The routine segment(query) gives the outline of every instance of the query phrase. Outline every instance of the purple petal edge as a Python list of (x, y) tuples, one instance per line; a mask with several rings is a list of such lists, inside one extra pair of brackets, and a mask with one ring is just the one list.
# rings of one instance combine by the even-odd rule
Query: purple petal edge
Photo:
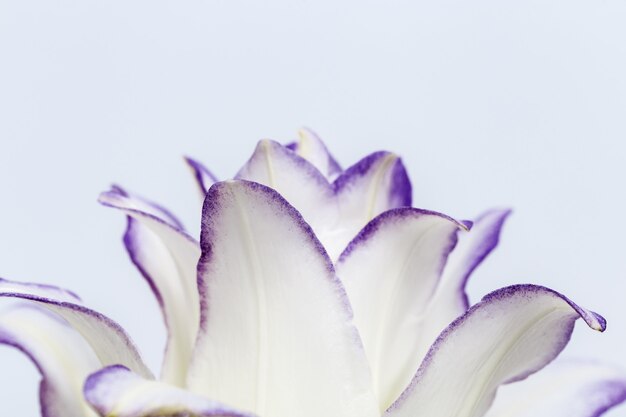
[(140, 364), (143, 363), (136, 347), (123, 328), (117, 323), (103, 314), (80, 305), (68, 302), (58, 301), (53, 299), (26, 294), (7, 292), (0, 292), (0, 297), (5, 297), (14, 298), (37, 302), (56, 306), (84, 314), (104, 323), (116, 333), (124, 343), (136, 362)]
[(39, 387), (39, 397), (40, 409), (42, 417), (51, 417), (51, 416), (48, 410), (49, 405), (48, 395), (49, 389), (45, 381), (47, 377), (37, 359), (23, 346), (14, 339), (10, 334), (0, 331), (0, 344), (9, 346), (19, 351), (27, 357), (31, 361), (38, 371), (42, 378)]
[[(197, 244), (198, 242), (182, 228), (174, 224), (168, 222), (157, 216), (138, 209), (128, 208), (124, 207), (104, 201), (99, 201), (103, 206), (113, 208), (118, 210), (125, 211), (136, 214), (140, 216), (148, 218), (169, 228), (177, 232), (185, 238), (193, 243)], [(119, 196), (124, 196), (113, 190), (101, 193), (101, 196), (106, 196), (110, 197), (115, 198)]]
[(154, 280), (139, 261), (137, 253), (138, 251), (138, 244), (137, 233), (138, 221), (130, 216), (127, 216), (127, 227), (123, 237), (123, 242), (127, 250), (130, 260), (139, 271), (142, 276), (149, 286), (158, 303), (161, 308), (163, 318), (167, 327), (168, 324), (166, 315), (164, 309), (164, 303), (163, 298)]
[(164, 218), (174, 226), (179, 229), (183, 230), (185, 229), (181, 221), (170, 210), (163, 206), (159, 204), (141, 197), (132, 194), (122, 187), (114, 183), (111, 187), (110, 193), (117, 194), (123, 197), (136, 199), (153, 208), (158, 212), (162, 214)]
[[(126, 367), (122, 365), (112, 365), (103, 368), (89, 375), (86, 380), (83, 386), (83, 394), (85, 398), (93, 408), (102, 414), (108, 412), (100, 406), (100, 402), (97, 393), (97, 388), (102, 378), (110, 374), (123, 373), (128, 374), (132, 378), (142, 379)], [(222, 404), (214, 402), (203, 397), (197, 397), (211, 404), (206, 406), (199, 410), (193, 410), (192, 414), (204, 417), (217, 416), (242, 417), (254, 417), (253, 415), (237, 411)], [(186, 393), (190, 395), (196, 395), (173, 386), (172, 390), (179, 392)], [(163, 415), (174, 416), (174, 414), (163, 414), (159, 413), (159, 415)], [(117, 375), (113, 375), (115, 378)], [(177, 416), (180, 414), (175, 414)]]
[[(255, 182), (243, 180), (233, 180), (253, 191), (263, 195), (268, 200), (274, 203), (286, 217), (291, 218), (295, 226), (304, 232), (325, 263), (328, 270), (333, 278), (333, 284), (337, 286), (342, 302), (352, 318), (353, 313), (343, 284), (336, 275), (334, 266), (326, 250), (317, 237), (311, 227), (291, 204), (274, 189)], [(200, 245), (202, 252), (198, 265), (198, 286), (200, 294), (201, 313), (200, 326), (201, 331), (206, 330), (207, 317), (209, 308), (207, 300), (207, 286), (205, 275), (207, 268), (213, 257), (212, 243), (214, 239), (212, 230), (207, 227), (204, 219), (212, 218), (221, 210), (220, 201), (220, 195), (224, 187), (228, 187), (232, 181), (214, 183), (207, 193), (203, 208)]]
[(202, 194), (206, 194), (211, 184), (206, 184), (204, 181), (203, 174), (210, 178), (213, 183), (218, 182), (218, 178), (202, 163), (188, 156), (183, 156), (185, 161), (192, 170), (195, 178), (200, 189)]
[[(324, 141), (320, 137), (316, 132), (306, 126), (301, 128), (301, 129), (318, 139), (324, 150), (328, 158), (329, 168), (329, 175), (341, 174), (343, 171), (339, 163), (330, 152)], [(295, 144), (294, 149), (298, 145), (294, 143)]]
[(249, 181), (242, 178), (241, 172), (243, 171), (245, 167), (261, 153), (265, 153), (267, 151), (263, 147), (268, 146), (275, 152), (290, 160), (297, 168), (303, 171), (313, 180), (323, 187), (331, 188), (330, 184), (322, 172), (306, 159), (300, 156), (293, 150), (275, 141), (267, 139), (259, 141), (252, 155), (245, 164), (234, 177), (235, 180)]
[[(369, 240), (381, 226), (389, 222), (397, 221), (406, 218), (414, 217), (415, 218), (427, 215), (436, 216), (447, 220), (455, 224), (463, 230), (466, 226), (462, 223), (444, 214), (428, 210), (409, 207), (402, 207), (388, 210), (380, 214), (366, 224), (356, 236), (350, 242), (340, 255), (337, 262), (341, 264), (355, 249)], [(450, 252), (456, 243), (456, 234), (454, 240), (454, 244), (451, 245)]]
[[(412, 204), (412, 186), (406, 170), (399, 156), (395, 161), (391, 173), (391, 184), (388, 197), (393, 206), (400, 207), (410, 207)], [(336, 194), (340, 193), (358, 179), (366, 175), (375, 164), (381, 159), (393, 153), (385, 151), (378, 151), (370, 154), (360, 160), (342, 172), (332, 184)]]
[(512, 209), (507, 209), (505, 210), (490, 210), (484, 213), (480, 216), (474, 222), (470, 222), (472, 225), (477, 224), (485, 217), (494, 212), (499, 212), (499, 217), (493, 228), (491, 228), (486, 238), (481, 245), (476, 251), (478, 254), (467, 267), (464, 275), (460, 282), (459, 290), (465, 311), (470, 305), (469, 297), (466, 291), (467, 284), (471, 275), (476, 269), (499, 244), (502, 229), (506, 220), (512, 213)]
[(598, 407), (590, 417), (599, 417), (612, 408), (626, 401), (626, 383), (623, 381), (612, 381), (604, 384), (603, 392), (611, 392), (611, 397), (607, 403), (602, 405)]
[[(456, 319), (445, 329), (441, 333), (432, 345), (411, 382), (396, 401), (385, 411), (387, 413), (399, 407), (411, 393), (415, 388), (421, 376), (429, 365), (440, 346), (445, 340), (449, 334), (462, 325), (473, 312), (486, 304), (499, 300), (509, 298), (520, 292), (528, 292), (533, 293), (544, 292), (560, 298), (564, 301), (586, 322), (589, 327), (593, 328), (592, 324), (595, 318), (600, 323), (601, 328), (596, 330), (603, 332), (606, 328), (606, 320), (600, 315), (594, 312), (589, 314), (568, 298), (556, 291), (549, 288), (533, 284), (519, 284), (501, 288), (488, 294), (478, 303), (474, 305), (462, 315)], [(574, 328), (574, 321), (572, 321), (566, 337), (561, 342), (561, 351), (569, 341)], [(523, 380), (536, 371), (530, 371), (519, 376), (504, 382), (504, 384)]]

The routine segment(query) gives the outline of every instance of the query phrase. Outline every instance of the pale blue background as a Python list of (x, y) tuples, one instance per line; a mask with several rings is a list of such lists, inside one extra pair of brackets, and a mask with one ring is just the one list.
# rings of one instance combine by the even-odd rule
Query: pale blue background
[[(224, 178), (233, 174), (262, 136), (289, 141), (301, 124), (318, 130), (344, 165), (380, 147), (401, 153), (413, 179), (416, 205), (468, 218), (493, 205), (509, 205), (517, 209), (506, 229), (501, 248), (476, 275), (470, 289), (474, 301), (496, 287), (519, 282), (543, 283), (606, 315), (610, 329), (602, 336), (579, 325), (566, 355), (595, 357), (626, 367), (626, 265), (624, 180), (626, 176), (626, 2), (618, 0), (499, 1), (495, 0), (238, 2), (234, 1), (126, 1), (0, 0), (0, 277), (54, 283), (74, 289), (91, 305), (119, 321), (134, 337), (151, 365), (158, 366), (163, 335), (156, 306), (147, 288), (129, 262), (121, 244), (124, 217), (95, 203), (96, 195), (113, 180), (172, 207), (194, 231), (199, 224), (196, 188), (180, 157), (185, 153), (200, 158)], [(35, 369), (21, 356), (8, 348), (0, 348), (0, 415), (37, 416)], [(611, 415), (626, 415), (624, 407)]]

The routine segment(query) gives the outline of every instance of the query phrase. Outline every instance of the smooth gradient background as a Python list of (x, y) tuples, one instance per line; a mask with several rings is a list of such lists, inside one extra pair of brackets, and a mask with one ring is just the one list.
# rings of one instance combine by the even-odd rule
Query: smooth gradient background
[[(230, 177), (249, 156), (257, 140), (267, 137), (283, 141), (294, 139), (302, 124), (317, 130), (344, 166), (375, 150), (386, 149), (401, 153), (413, 179), (414, 205), (469, 219), (490, 206), (511, 206), (516, 210), (506, 227), (500, 248), (475, 275), (469, 287), (473, 302), (494, 288), (521, 282), (540, 283), (563, 292), (577, 302), (606, 316), (610, 326), (602, 336), (579, 324), (564, 356), (591, 357), (626, 367), (626, 265), (624, 181), (626, 177), (626, 3), (621, 0), (498, 1), (494, 0), (378, 1), (184, 1), (0, 0), (0, 276), (11, 279), (52, 283), (73, 289), (91, 306), (119, 321), (132, 335), (152, 367), (159, 367), (164, 335), (156, 302), (128, 259), (120, 240), (126, 223), (121, 214), (96, 204), (97, 194), (114, 181), (171, 207), (194, 232), (199, 226), (200, 198), (181, 157), (184, 153), (201, 159), (221, 177)], [(16, 351), (0, 346), (0, 415), (37, 416), (37, 375), (30, 363)], [(626, 417), (626, 406), (609, 414)]]

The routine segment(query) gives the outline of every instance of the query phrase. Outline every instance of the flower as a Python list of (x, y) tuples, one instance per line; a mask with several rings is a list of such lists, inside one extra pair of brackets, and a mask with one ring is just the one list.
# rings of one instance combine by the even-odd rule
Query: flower
[(304, 129), (298, 142), (284, 146), (272, 141), (262, 141), (234, 180), (220, 182), (200, 163), (187, 157), (204, 198), (200, 242), (189, 235), (172, 213), (117, 186), (101, 195), (100, 203), (123, 211), (129, 217), (124, 242), (130, 256), (158, 300), (168, 332), (160, 378), (155, 378), (122, 328), (107, 317), (85, 306), (74, 293), (48, 285), (0, 281), (0, 295), (32, 301), (0, 315), (0, 342), (18, 348), (33, 360), (42, 375), (40, 391), (42, 414), (47, 417), (110, 416), (214, 416), (459, 417), (496, 416), (506, 412), (521, 416), (540, 415), (595, 416), (626, 399), (626, 376), (613, 369), (590, 363), (563, 364), (506, 387), (493, 403), (498, 386), (522, 380), (550, 363), (566, 345), (579, 317), (591, 328), (603, 332), (606, 320), (549, 288), (528, 284), (501, 288), (470, 307), (464, 288), (471, 273), (495, 247), (509, 210), (490, 210), (472, 222), (460, 222), (442, 214), (411, 207), (411, 186), (401, 159), (388, 152), (374, 152), (343, 172), (317, 135)]

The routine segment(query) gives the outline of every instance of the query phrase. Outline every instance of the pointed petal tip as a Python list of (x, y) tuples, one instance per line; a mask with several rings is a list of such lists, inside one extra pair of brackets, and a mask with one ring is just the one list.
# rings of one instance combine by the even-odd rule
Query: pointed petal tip
[(605, 332), (607, 323), (605, 318), (599, 314), (581, 307), (562, 294), (550, 288), (534, 284), (517, 284), (498, 289), (484, 296), (479, 304), (486, 303), (497, 300), (509, 298), (517, 295), (526, 293), (528, 294), (543, 293), (550, 294), (566, 302), (591, 329), (601, 332)]

